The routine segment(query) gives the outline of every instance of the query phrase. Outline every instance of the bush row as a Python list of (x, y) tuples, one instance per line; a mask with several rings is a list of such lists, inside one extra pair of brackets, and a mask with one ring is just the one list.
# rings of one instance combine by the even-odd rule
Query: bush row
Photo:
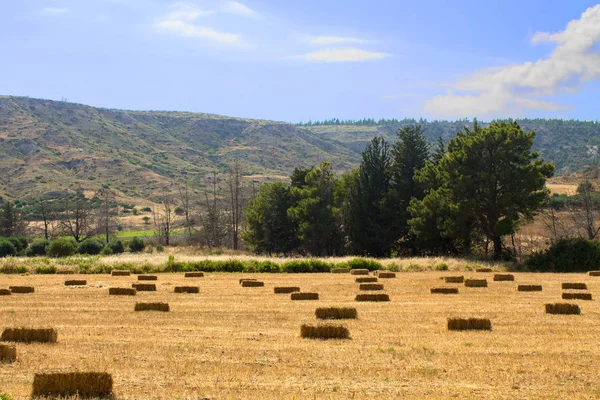
[(51, 241), (44, 239), (37, 239), (28, 245), (27, 240), (21, 237), (0, 237), (0, 257), (23, 255), (30, 257), (41, 256), (47, 255), (51, 257), (67, 257), (75, 254), (90, 255), (107, 255), (123, 253), (128, 248), (130, 252), (141, 252), (146, 248), (143, 239), (135, 237), (130, 241), (126, 243), (121, 240), (113, 240), (106, 244), (94, 238), (88, 239), (78, 244), (73, 238), (63, 238)]

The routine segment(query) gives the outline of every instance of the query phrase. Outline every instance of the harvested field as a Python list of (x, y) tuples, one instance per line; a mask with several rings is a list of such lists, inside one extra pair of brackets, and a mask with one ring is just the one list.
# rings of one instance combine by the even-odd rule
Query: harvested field
[(294, 286), (282, 286), (280, 287), (274, 287), (274, 293), (277, 294), (287, 294), (295, 292), (300, 292), (300, 287)]
[[(581, 303), (582, 315), (545, 315), (542, 305), (560, 301), (562, 282), (585, 282), (595, 295), (597, 278), (579, 274), (514, 273), (517, 281), (543, 284), (544, 292), (524, 293), (515, 291), (515, 285), (491, 284), (487, 290), (462, 290), (459, 296), (432, 296), (429, 291), (448, 271), (397, 273), (397, 278), (385, 283), (391, 302), (354, 302), (357, 285), (351, 277), (332, 274), (256, 274), (270, 290), (240, 288), (236, 283), (241, 275), (212, 273), (202, 281), (202, 293), (193, 296), (175, 295), (172, 288), (191, 283), (183, 274), (159, 274), (157, 292), (140, 293), (136, 299), (126, 296), (107, 296), (105, 284), (130, 285), (134, 279), (100, 275), (74, 275), (89, 281), (86, 290), (70, 290), (64, 287), (64, 275), (0, 275), (0, 286), (35, 285), (35, 296), (4, 296), (0, 302), (1, 327), (35, 326), (59, 328), (60, 340), (55, 344), (17, 345), (18, 362), (0, 367), (0, 393), (9, 393), (14, 400), (30, 399), (34, 374), (68, 367), (78, 371), (105, 371), (112, 374), (114, 396), (120, 400), (198, 398), (235, 399), (384, 399), (410, 398), (507, 399), (596, 399), (600, 385), (600, 301)], [(361, 318), (344, 320), (353, 340), (310, 340), (299, 337), (301, 324), (315, 324), (315, 307), (356, 307)], [(447, 317), (481, 316), (492, 320), (493, 331), (447, 332)], [(294, 301), (273, 295), (274, 286), (295, 286), (322, 295), (319, 302)], [(136, 301), (169, 303), (173, 312), (132, 312)]]
[(464, 276), (446, 276), (445, 278), (444, 276), (445, 283), (464, 283)]

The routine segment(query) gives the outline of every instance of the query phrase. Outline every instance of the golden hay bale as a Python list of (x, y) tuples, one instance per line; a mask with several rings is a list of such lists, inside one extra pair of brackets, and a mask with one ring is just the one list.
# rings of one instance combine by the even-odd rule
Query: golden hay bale
[(579, 315), (581, 312), (579, 305), (575, 304), (565, 303), (557, 303), (553, 304), (545, 304), (545, 310), (547, 314), (560, 314)]
[(356, 308), (350, 307), (324, 307), (322, 308), (317, 308), (315, 311), (315, 315), (317, 319), (357, 319), (357, 312)]
[(109, 295), (127, 295), (131, 296), (136, 295), (136, 289), (130, 288), (109, 288)]
[(32, 396), (66, 396), (91, 397), (107, 397), (112, 395), (113, 387), (113, 382), (112, 377), (109, 373), (89, 372), (69, 372), (67, 373), (36, 373), (34, 376)]
[(370, 294), (357, 294), (355, 298), (355, 301), (364, 302), (381, 302), (390, 301), (389, 295), (387, 294), (374, 294), (368, 293)]
[(155, 284), (147, 284), (133, 283), (132, 286), (132, 288), (136, 289), (138, 291), (156, 291), (157, 289)]
[(332, 268), (331, 271), (331, 273), (350, 273), (350, 269), (348, 268)]
[(487, 287), (487, 280), (485, 279), (466, 279), (464, 282), (464, 286), (467, 287)]
[(56, 343), (57, 339), (57, 331), (53, 328), (5, 328), (0, 338), (1, 341), (10, 342), (19, 342), (30, 343), (34, 342), (45, 343)]
[(595, 270), (597, 271), (589, 271), (588, 274), (590, 276), (600, 276), (600, 270)]
[(376, 277), (357, 277), (359, 278), (355, 278), (355, 282), (358, 283), (371, 283), (378, 282), (378, 278)]
[(483, 273), (487, 273), (492, 272), (492, 269), (488, 267), (484, 267), (482, 268), (478, 268), (474, 271), (476, 272)]
[(446, 276), (445, 278), (444, 276), (445, 283), (463, 283), (464, 281), (464, 276)]
[(204, 277), (204, 272), (186, 272), (184, 275), (185, 278), (193, 278)]
[(377, 276), (382, 279), (396, 278), (396, 273), (394, 272), (384, 271), (380, 271)]
[(112, 270), (111, 273), (112, 276), (130, 276), (130, 274), (131, 274), (129, 270)]
[(241, 286), (243, 282), (246, 281), (257, 281), (257, 279), (253, 278), (241, 278), (240, 280), (239, 278), (239, 283)]
[(246, 280), (241, 282), (241, 286), (244, 287), (260, 287), (264, 286), (264, 282), (255, 280)]
[(518, 285), (517, 287), (517, 291), (526, 292), (538, 291), (542, 291), (542, 285), (522, 284), (524, 285)]
[(301, 338), (320, 339), (347, 339), (351, 336), (347, 327), (341, 325), (327, 324), (311, 325), (303, 324), (301, 327)]
[(0, 289), (0, 296), (5, 295), (10, 295), (13, 293), (9, 290), (11, 289)]
[(566, 293), (562, 293), (562, 299), (569, 300), (592, 300), (592, 294), (590, 293), (574, 293), (564, 292)]
[(195, 286), (178, 286), (174, 288), (174, 293), (182, 293), (195, 294), (199, 293), (199, 287)]
[(138, 281), (155, 281), (157, 280), (157, 276), (155, 275), (138, 275)]
[(64, 282), (65, 287), (66, 286), (83, 286), (87, 285), (87, 281), (85, 280), (68, 280)]
[(351, 275), (369, 275), (369, 270), (367, 269), (351, 269), (350, 272)]
[(364, 283), (359, 285), (359, 290), (364, 291), (369, 291), (374, 290), (372, 291), (379, 290), (384, 290), (384, 286), (383, 284), (371, 283)]
[(430, 289), (431, 294), (457, 294), (459, 293), (458, 288), (454, 287), (435, 287)]
[(156, 302), (146, 302), (142, 303), (138, 302), (135, 306), (134, 311), (157, 311), (168, 312), (169, 310), (169, 305), (168, 303)]
[(515, 279), (513, 274), (495, 274), (493, 278), (494, 281), (514, 281)]
[(13, 362), (15, 361), (17, 357), (17, 353), (16, 348), (14, 345), (4, 344), (0, 344), (0, 362)]
[(561, 287), (565, 290), (569, 289), (576, 290), (587, 290), (587, 285), (584, 283), (570, 283), (566, 282), (568, 283), (562, 283)]
[(277, 294), (287, 294), (295, 292), (300, 292), (300, 287), (274, 287), (274, 293)]
[(448, 318), (447, 323), (447, 329), (456, 331), (467, 330), (491, 330), (491, 321), (486, 318), (470, 318), (466, 319), (462, 318)]
[(29, 293), (34, 293), (35, 291), (34, 287), (28, 286), (10, 286), (9, 288), (12, 293), (24, 294)]
[(319, 295), (318, 293), (308, 292), (296, 292), (291, 294), (291, 300), (317, 300), (319, 299)]

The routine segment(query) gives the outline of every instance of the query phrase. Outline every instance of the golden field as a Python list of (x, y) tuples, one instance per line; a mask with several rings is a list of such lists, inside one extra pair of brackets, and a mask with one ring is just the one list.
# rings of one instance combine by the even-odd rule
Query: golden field
[[(445, 284), (439, 277), (458, 274), (454, 271), (397, 273), (397, 278), (380, 280), (392, 301), (385, 303), (356, 303), (353, 298), (359, 291), (352, 274), (206, 274), (204, 278), (187, 279), (181, 274), (158, 274), (157, 292), (138, 292), (136, 296), (108, 296), (108, 287), (131, 287), (137, 276), (114, 277), (109, 275), (0, 275), (0, 288), (16, 285), (35, 285), (35, 293), (0, 296), (0, 327), (52, 327), (58, 330), (57, 344), (17, 344), (17, 362), (0, 364), (0, 391), (20, 400), (30, 397), (34, 373), (61, 369), (110, 372), (113, 376), (116, 399), (349, 399), (454, 398), (507, 399), (520, 398), (600, 398), (600, 307), (597, 301), (570, 301), (581, 305), (582, 315), (545, 315), (543, 304), (561, 302), (561, 282), (586, 282), (594, 298), (600, 295), (600, 278), (578, 274), (549, 274), (515, 273), (515, 282), (493, 282), (493, 273), (459, 272), (466, 277), (488, 278), (488, 288), (466, 288), (461, 284)], [(329, 306), (357, 307), (359, 319), (342, 321), (350, 330), (351, 340), (312, 340), (299, 337), (302, 323), (315, 323), (314, 308)], [(482, 317), (491, 319), (492, 331), (449, 332), (446, 327), (447, 317)], [(290, 294), (273, 294), (274, 286), (299, 286), (303, 292), (319, 292), (319, 301), (290, 301)], [(135, 302), (168, 302), (171, 312), (133, 312)], [(518, 283), (542, 283), (543, 292), (524, 293), (514, 290)], [(459, 295), (429, 294), (433, 286), (458, 286)], [(240, 287), (239, 278), (256, 278), (265, 282), (265, 287)], [(198, 285), (200, 294), (174, 294), (177, 285)], [(87, 279), (86, 287), (64, 287), (64, 280)]]

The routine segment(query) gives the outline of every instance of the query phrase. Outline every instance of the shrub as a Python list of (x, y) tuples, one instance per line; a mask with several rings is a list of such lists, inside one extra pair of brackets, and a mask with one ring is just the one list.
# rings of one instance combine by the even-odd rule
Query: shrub
[(73, 255), (77, 251), (76, 247), (72, 241), (67, 239), (59, 239), (51, 242), (47, 250), (47, 254), (52, 257), (65, 257)]
[(48, 266), (39, 266), (35, 268), (35, 273), (38, 274), (56, 274), (57, 270), (56, 266), (50, 265), (46, 265)]
[(146, 246), (143, 239), (137, 237), (133, 237), (131, 241), (129, 243), (129, 248), (130, 252), (135, 253), (140, 252), (144, 250)]
[(101, 242), (95, 239), (87, 239), (79, 244), (77, 251), (78, 254), (93, 255), (98, 255), (103, 250), (104, 246)]
[(13, 243), (5, 239), (1, 239), (0, 242), (0, 257), (15, 256), (17, 255), (17, 251)]
[(100, 253), (100, 255), (104, 256), (108, 256), (113, 254), (113, 252), (110, 247), (109, 248), (108, 245), (104, 247)]
[(157, 243), (156, 250), (158, 252), (163, 252), (164, 250), (164, 249), (163, 245), (159, 243), (158, 245)]
[(320, 260), (311, 259), (309, 260), (296, 260), (284, 263), (281, 267), (282, 272), (291, 273), (304, 273), (325, 272), (329, 272), (334, 265)]
[(447, 271), (449, 268), (447, 264), (445, 263), (440, 263), (436, 265), (435, 268), (436, 271)]
[(123, 241), (121, 240), (112, 240), (108, 243), (107, 247), (112, 251), (112, 254), (120, 254), (125, 252), (125, 246)]
[(545, 251), (535, 253), (526, 260), (526, 265), (531, 271), (564, 272), (586, 272), (590, 270), (595, 269), (600, 265), (600, 242), (581, 239), (565, 239), (558, 241)]
[(376, 261), (367, 259), (360, 258), (356, 258), (348, 261), (348, 265), (350, 269), (366, 269), (370, 271), (375, 271), (383, 268), (382, 264)]
[(19, 237), (12, 236), (10, 237), (5, 237), (4, 239), (12, 243), (18, 253), (26, 249), (28, 244), (27, 239), (24, 237)]
[(48, 246), (49, 246), (50, 242), (46, 239), (35, 239), (30, 245), (27, 249), (26, 251), (26, 255), (30, 257), (37, 256), (42, 256), (46, 255)]

